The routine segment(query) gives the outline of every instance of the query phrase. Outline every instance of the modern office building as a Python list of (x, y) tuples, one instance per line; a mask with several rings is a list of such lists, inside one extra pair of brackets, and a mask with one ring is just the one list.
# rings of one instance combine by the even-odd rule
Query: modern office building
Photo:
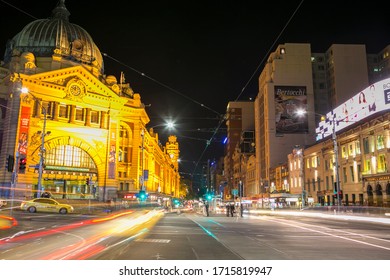
[(170, 136), (165, 146), (161, 145), (157, 133), (147, 129), (149, 119), (139, 93), (134, 93), (129, 84), (124, 84), (122, 79), (118, 82), (115, 77), (104, 73), (104, 64), (102, 55), (89, 34), (81, 27), (68, 21), (70, 14), (63, 1), (59, 1), (58, 5), (54, 8), (50, 18), (35, 20), (27, 25), (7, 43), (5, 55), (0, 68), (0, 102), (1, 106), (0, 131), (0, 161), (4, 167), (0, 169), (0, 196), (24, 198), (38, 195), (43, 191), (49, 191), (57, 198), (97, 198), (101, 200), (134, 198), (140, 189), (144, 189), (155, 198), (160, 195), (173, 196), (178, 195), (180, 178), (178, 170), (179, 145), (175, 136)]

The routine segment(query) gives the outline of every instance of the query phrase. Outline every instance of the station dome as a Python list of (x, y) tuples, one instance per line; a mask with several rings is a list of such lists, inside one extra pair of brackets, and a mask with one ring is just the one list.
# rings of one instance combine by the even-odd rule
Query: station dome
[(65, 6), (65, 0), (60, 0), (57, 5), (53, 10), (50, 18), (46, 19), (39, 19), (32, 22), (27, 25), (12, 39), (8, 42), (3, 62), (7, 63), (11, 60), (12, 56), (15, 51), (22, 53), (31, 52), (37, 57), (52, 57), (54, 54), (62, 57), (62, 59), (84, 64), (94, 68), (101, 74), (104, 74), (104, 67), (102, 55), (89, 33), (79, 26), (69, 22), (70, 13)]

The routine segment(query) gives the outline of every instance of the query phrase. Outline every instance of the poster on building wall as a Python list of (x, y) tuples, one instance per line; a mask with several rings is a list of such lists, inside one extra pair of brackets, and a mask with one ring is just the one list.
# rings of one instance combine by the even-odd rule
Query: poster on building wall
[(108, 172), (108, 178), (111, 179), (115, 179), (116, 165), (116, 124), (114, 123), (111, 124), (110, 135), (109, 147)]
[(302, 115), (297, 114), (298, 110), (303, 110), (307, 111), (307, 91), (305, 86), (274, 86), (275, 112), (275, 117), (276, 133), (287, 134), (304, 133), (308, 133), (308, 119), (306, 114)]

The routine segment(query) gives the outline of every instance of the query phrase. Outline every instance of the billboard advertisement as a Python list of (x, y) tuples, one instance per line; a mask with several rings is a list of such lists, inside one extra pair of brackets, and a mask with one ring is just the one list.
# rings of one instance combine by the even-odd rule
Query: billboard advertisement
[(296, 112), (299, 110), (307, 110), (307, 91), (305, 86), (275, 86), (274, 89), (275, 111), (275, 117), (276, 133), (285, 134), (308, 133), (308, 120), (307, 115), (299, 116)]
[(341, 130), (374, 114), (390, 109), (390, 78), (389, 78), (371, 85), (348, 100), (330, 112), (327, 113), (325, 120), (321, 121), (316, 129), (317, 136), (315, 140), (319, 141), (332, 134), (334, 128), (336, 132)]

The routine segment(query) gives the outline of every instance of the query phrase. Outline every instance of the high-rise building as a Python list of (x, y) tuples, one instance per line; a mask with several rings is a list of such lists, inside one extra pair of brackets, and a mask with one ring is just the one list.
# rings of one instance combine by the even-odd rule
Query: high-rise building
[(310, 44), (285, 44), (279, 46), (269, 57), (265, 66), (259, 78), (259, 92), (255, 102), (255, 113), (256, 165), (257, 169), (256, 180), (261, 193), (265, 193), (269, 192), (270, 182), (270, 171), (272, 167), (275, 167), (286, 162), (287, 156), (293, 147), (298, 144), (303, 144), (307, 145), (313, 143), (315, 139), (314, 134), (315, 127), (314, 120), (314, 114), (304, 114), (301, 116), (297, 114), (299, 110), (303, 110), (307, 112), (314, 111), (314, 95), (312, 77), (311, 53)]
[(226, 115), (227, 137), (227, 142), (225, 145), (224, 170), (227, 183), (227, 186), (224, 190), (224, 194), (226, 198), (232, 198), (232, 189), (239, 187), (234, 185), (234, 161), (233, 156), (238, 144), (240, 143), (242, 131), (254, 131), (254, 103), (251, 101), (235, 101), (228, 103)]

